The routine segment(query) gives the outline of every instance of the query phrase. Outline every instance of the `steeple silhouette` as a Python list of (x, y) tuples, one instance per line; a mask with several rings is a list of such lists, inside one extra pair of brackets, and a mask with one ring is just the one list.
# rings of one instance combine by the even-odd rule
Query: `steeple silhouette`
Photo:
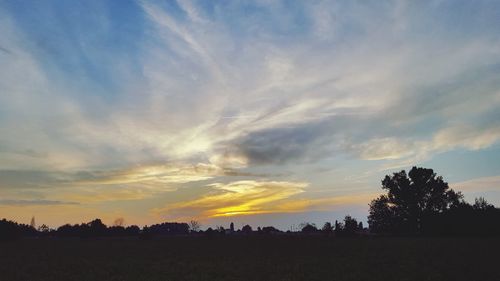
[(30, 223), (30, 226), (35, 229), (36, 229), (35, 217), (33, 215)]

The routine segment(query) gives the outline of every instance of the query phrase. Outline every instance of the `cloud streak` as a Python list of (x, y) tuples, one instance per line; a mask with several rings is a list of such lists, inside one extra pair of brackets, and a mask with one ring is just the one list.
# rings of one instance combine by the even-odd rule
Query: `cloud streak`
[(6, 199), (0, 199), (0, 205), (13, 206), (37, 206), (58, 205), (76, 205), (79, 203), (73, 202), (58, 201), (50, 200), (26, 200)]
[(191, 201), (181, 202), (162, 208), (153, 210), (169, 218), (207, 217), (211, 217), (258, 214), (269, 213), (276, 211), (274, 205), (292, 196), (303, 192), (307, 185), (306, 183), (284, 182), (277, 182), (238, 181), (226, 184), (218, 183), (211, 184), (212, 193)]

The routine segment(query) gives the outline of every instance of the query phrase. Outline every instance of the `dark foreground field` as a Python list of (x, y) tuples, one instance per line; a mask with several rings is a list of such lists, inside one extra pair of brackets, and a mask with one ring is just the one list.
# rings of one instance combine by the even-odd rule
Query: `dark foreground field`
[(67, 240), (31, 239), (6, 242), (0, 242), (0, 280), (48, 280), (52, 281), (63, 280), (226, 280), (392, 280), (482, 280), (500, 280), (500, 239), (496, 238), (431, 238), (408, 238), (342, 239), (319, 237), (179, 237), (151, 240), (125, 239)]

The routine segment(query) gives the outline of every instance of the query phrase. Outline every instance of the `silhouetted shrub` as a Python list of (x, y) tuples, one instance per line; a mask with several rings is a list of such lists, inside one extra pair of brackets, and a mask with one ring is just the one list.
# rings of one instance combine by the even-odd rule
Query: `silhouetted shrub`
[(304, 233), (309, 234), (318, 232), (318, 230), (317, 228), (314, 224), (310, 223), (306, 223), (303, 227), (302, 225), (301, 232)]
[(244, 227), (243, 225), (242, 232), (246, 234), (251, 234), (253, 231), (252, 227), (249, 225), (245, 225)]

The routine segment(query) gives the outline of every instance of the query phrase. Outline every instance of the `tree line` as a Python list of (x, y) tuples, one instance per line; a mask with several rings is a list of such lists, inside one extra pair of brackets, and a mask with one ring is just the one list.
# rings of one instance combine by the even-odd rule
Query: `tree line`
[(272, 226), (253, 228), (248, 224), (239, 229), (235, 229), (233, 222), (227, 229), (222, 226), (207, 229), (203, 231), (199, 222), (193, 220), (188, 223), (176, 222), (166, 222), (141, 228), (135, 225), (124, 227), (122, 219), (118, 219), (113, 226), (106, 226), (99, 218), (86, 223), (72, 225), (67, 224), (55, 229), (42, 225), (36, 229), (32, 220), (32, 225), (19, 224), (5, 219), (0, 220), (0, 239), (10, 239), (22, 237), (77, 237), (81, 238), (98, 237), (124, 237), (131, 236), (145, 238), (150, 238), (154, 236), (177, 235), (205, 235), (209, 236), (220, 235), (327, 235), (343, 237), (378, 235), (500, 235), (500, 209), (490, 204), (483, 198), (476, 198), (474, 204), (470, 204), (464, 200), (463, 194), (450, 189), (447, 183), (431, 169), (414, 167), (407, 173), (403, 170), (392, 175), (387, 175), (382, 181), (382, 188), (386, 193), (373, 200), (369, 205), (368, 228), (351, 216), (345, 216), (344, 221), (326, 222), (322, 227), (318, 227), (313, 223), (302, 223), (297, 231), (288, 231), (284, 232)]
[(246, 225), (239, 229), (234, 229), (234, 223), (231, 223), (229, 228), (218, 226), (214, 228), (210, 227), (205, 230), (201, 230), (199, 222), (193, 221), (188, 223), (176, 222), (168, 222), (146, 226), (142, 228), (135, 225), (125, 227), (120, 225), (106, 226), (99, 218), (86, 223), (72, 225), (68, 224), (63, 225), (55, 229), (50, 229), (45, 224), (35, 229), (32, 225), (20, 224), (4, 219), (0, 221), (0, 239), (11, 239), (23, 237), (48, 237), (71, 238), (114, 237), (130, 237), (151, 238), (157, 236), (183, 236), (187, 235), (198, 236), (247, 235), (270, 235), (299, 234), (319, 234), (343, 236), (353, 236), (364, 230), (361, 222), (358, 223), (356, 219), (346, 216), (343, 222), (336, 221), (334, 225), (327, 221), (320, 229), (313, 223), (302, 223), (299, 231), (282, 231), (272, 226), (258, 227), (255, 230), (251, 225)]

